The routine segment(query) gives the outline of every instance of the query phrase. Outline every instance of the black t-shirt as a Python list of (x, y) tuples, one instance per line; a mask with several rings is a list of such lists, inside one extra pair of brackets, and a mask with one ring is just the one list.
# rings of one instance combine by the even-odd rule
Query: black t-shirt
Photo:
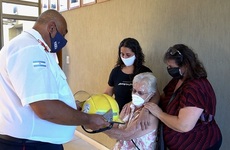
[[(132, 74), (127, 74), (123, 73), (120, 66), (117, 66), (111, 71), (108, 83), (110, 87), (111, 86), (114, 87), (114, 91), (115, 98), (119, 106), (120, 112), (124, 105), (132, 100), (131, 96), (132, 88), (132, 81), (134, 77), (134, 75)], [(144, 66), (142, 66), (138, 72), (139, 73), (148, 72), (152, 72), (148, 67)]]

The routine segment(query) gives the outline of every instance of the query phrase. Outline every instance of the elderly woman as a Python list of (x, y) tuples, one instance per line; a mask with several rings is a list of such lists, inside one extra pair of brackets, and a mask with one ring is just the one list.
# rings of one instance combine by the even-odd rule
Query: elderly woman
[(138, 120), (139, 116), (140, 113), (145, 103), (147, 103), (155, 94), (157, 90), (156, 79), (152, 73), (148, 72), (144, 73), (141, 73), (135, 76), (133, 80), (132, 101), (129, 105), (125, 105), (121, 111), (120, 116), (120, 117), (125, 123), (126, 124), (122, 125), (115, 126), (110, 130), (105, 131), (104, 134), (105, 133), (112, 138), (118, 139), (117, 140), (117, 142), (114, 147), (114, 150), (131, 150), (142, 149), (146, 150), (151, 149), (151, 150), (155, 149), (157, 132), (158, 123), (158, 119), (154, 116), (150, 115), (149, 119), (151, 119), (149, 121), (151, 125), (146, 130), (142, 130), (141, 127), (142, 126), (136, 127), (136, 121)]

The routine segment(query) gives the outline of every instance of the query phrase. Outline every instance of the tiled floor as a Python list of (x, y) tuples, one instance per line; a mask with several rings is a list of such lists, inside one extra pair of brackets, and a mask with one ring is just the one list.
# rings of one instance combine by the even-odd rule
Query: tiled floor
[(73, 140), (68, 143), (64, 144), (64, 150), (108, 150), (107, 148), (102, 145), (101, 145), (85, 136), (82, 134), (76, 131), (75, 134), (75, 138), (74, 136)]

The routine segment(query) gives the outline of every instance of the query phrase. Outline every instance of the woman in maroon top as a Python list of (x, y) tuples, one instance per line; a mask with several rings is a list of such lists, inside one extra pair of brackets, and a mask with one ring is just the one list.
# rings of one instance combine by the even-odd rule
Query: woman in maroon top
[(173, 78), (166, 86), (163, 91), (165, 91), (161, 98), (161, 108), (153, 103), (149, 103), (144, 106), (149, 110), (149, 111), (163, 122), (163, 134), (166, 147), (171, 150), (217, 150), (220, 148), (222, 141), (222, 136), (219, 127), (214, 119), (216, 108), (216, 99), (214, 91), (211, 85), (207, 79), (207, 74), (205, 68), (199, 60), (197, 56), (190, 48), (185, 45), (181, 44), (177, 44), (169, 48), (167, 52), (165, 53), (164, 60), (167, 65), (168, 72)]

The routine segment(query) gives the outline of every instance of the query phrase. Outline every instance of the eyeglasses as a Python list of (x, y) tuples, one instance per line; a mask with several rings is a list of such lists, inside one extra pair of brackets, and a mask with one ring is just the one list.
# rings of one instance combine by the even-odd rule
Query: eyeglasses
[(183, 57), (183, 56), (180, 51), (173, 47), (170, 47), (167, 52), (172, 56), (174, 56), (178, 54), (180, 57), (182, 63)]
[(138, 95), (142, 96), (146, 94), (148, 94), (148, 92), (138, 91), (137, 90), (133, 88), (132, 91), (133, 94), (138, 93)]

